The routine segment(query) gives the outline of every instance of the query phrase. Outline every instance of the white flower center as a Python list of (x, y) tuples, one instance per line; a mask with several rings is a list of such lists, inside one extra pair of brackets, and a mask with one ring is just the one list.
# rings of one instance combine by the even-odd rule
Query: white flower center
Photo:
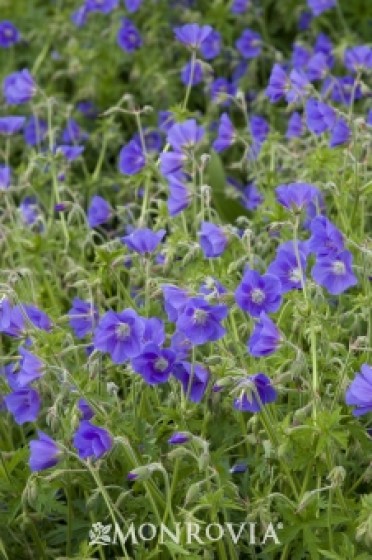
[(168, 366), (168, 360), (163, 357), (161, 357), (157, 359), (155, 363), (155, 369), (158, 371), (162, 372), (166, 370)]
[(336, 261), (332, 263), (332, 270), (334, 274), (339, 275), (344, 275), (346, 271), (346, 267), (344, 263), (341, 261)]
[(265, 295), (264, 291), (258, 288), (256, 288), (252, 290), (251, 295), (251, 299), (253, 303), (260, 304), (265, 300)]
[(296, 283), (300, 282), (302, 278), (301, 270), (298, 268), (294, 268), (290, 273), (289, 278), (291, 282)]
[(198, 309), (194, 311), (193, 319), (194, 323), (198, 325), (204, 325), (206, 321), (208, 315), (206, 311), (202, 309)]
[(118, 325), (117, 325), (115, 329), (115, 333), (117, 337), (119, 340), (123, 340), (130, 336), (131, 330), (130, 326), (126, 323), (122, 323)]

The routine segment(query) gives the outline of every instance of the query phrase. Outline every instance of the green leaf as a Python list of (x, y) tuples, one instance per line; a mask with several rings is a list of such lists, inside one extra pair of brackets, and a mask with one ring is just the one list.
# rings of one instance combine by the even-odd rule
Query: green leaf
[(168, 549), (171, 553), (176, 553), (181, 554), (185, 556), (189, 556), (190, 554), (187, 550), (178, 544), (171, 541), (172, 542), (165, 542), (164, 544)]
[(226, 189), (226, 185), (227, 183), (224, 169), (220, 158), (216, 152), (212, 151), (210, 159), (207, 168), (207, 181), (212, 190), (212, 200), (218, 212), (221, 219), (229, 223), (234, 223), (239, 216), (250, 216), (250, 215), (239, 202), (228, 196)]

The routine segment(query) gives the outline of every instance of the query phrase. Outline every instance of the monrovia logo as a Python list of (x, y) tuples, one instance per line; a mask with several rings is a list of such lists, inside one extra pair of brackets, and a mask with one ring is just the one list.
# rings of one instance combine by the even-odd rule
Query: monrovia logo
[(280, 544), (277, 531), (283, 528), (283, 523), (278, 523), (275, 528), (273, 523), (269, 523), (264, 532), (260, 535), (258, 534), (257, 523), (249, 522), (244, 522), (239, 524), (227, 523), (222, 524), (216, 523), (211, 523), (207, 525), (202, 525), (194, 522), (176, 523), (172, 529), (163, 524), (157, 525), (150, 523), (145, 523), (136, 527), (132, 522), (125, 532), (120, 529), (118, 525), (104, 525), (100, 522), (93, 524), (89, 534), (89, 545), (115, 545), (118, 541), (118, 536), (121, 536), (125, 543), (129, 541), (133, 545), (148, 541), (157, 540), (162, 544), (172, 541), (177, 544), (181, 544), (183, 534), (187, 545), (196, 542), (202, 545), (219, 541), (226, 536), (230, 537), (235, 545), (242, 539), (246, 539), (250, 545), (260, 544), (263, 545), (268, 541), (272, 541), (276, 544)]

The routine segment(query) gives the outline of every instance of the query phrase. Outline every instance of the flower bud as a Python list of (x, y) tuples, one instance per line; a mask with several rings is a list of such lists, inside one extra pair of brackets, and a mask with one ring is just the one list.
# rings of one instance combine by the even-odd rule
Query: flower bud
[(343, 483), (346, 477), (346, 471), (344, 467), (340, 466), (337, 466), (332, 469), (327, 478), (331, 483), (332, 487), (337, 487), (342, 486)]

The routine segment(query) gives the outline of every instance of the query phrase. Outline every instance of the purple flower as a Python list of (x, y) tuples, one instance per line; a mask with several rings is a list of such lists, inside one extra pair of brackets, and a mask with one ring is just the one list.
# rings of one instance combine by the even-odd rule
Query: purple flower
[(56, 149), (56, 153), (61, 153), (67, 160), (68, 161), (73, 161), (79, 157), (84, 151), (84, 146), (59, 145)]
[(95, 330), (94, 337), (94, 347), (98, 350), (109, 353), (113, 362), (117, 364), (123, 363), (127, 360), (135, 357), (139, 355), (142, 349), (142, 337), (144, 330), (144, 324), (142, 319), (133, 309), (127, 309), (121, 312), (107, 311), (100, 320)]
[(52, 327), (52, 323), (47, 314), (32, 305), (22, 304), (23, 305), (18, 305), (11, 309), (10, 322), (7, 328), (3, 332), (11, 336), (17, 337), (22, 336), (28, 327), (30, 322), (35, 327), (46, 331), (50, 331)]
[(346, 250), (337, 254), (331, 253), (323, 256), (319, 256), (312, 270), (312, 277), (316, 283), (326, 288), (331, 295), (339, 295), (349, 288), (355, 286), (357, 283), (357, 279), (352, 270), (352, 254)]
[(317, 216), (311, 221), (310, 228), (312, 234), (308, 244), (309, 251), (321, 257), (333, 253), (338, 254), (344, 250), (344, 244), (343, 235), (333, 223), (324, 216)]
[(246, 463), (237, 463), (230, 468), (229, 471), (232, 474), (241, 474), (246, 472), (248, 468), (248, 467)]
[(293, 112), (288, 121), (288, 125), (286, 134), (286, 138), (288, 139), (300, 137), (303, 133), (303, 120), (302, 115), (298, 112)]
[(19, 207), (21, 212), (22, 218), (25, 224), (30, 226), (34, 224), (38, 219), (40, 214), (39, 209), (38, 203), (36, 197), (32, 196), (26, 196), (21, 202)]
[(250, 130), (253, 140), (257, 143), (261, 145), (266, 139), (269, 133), (270, 128), (268, 123), (265, 118), (258, 115), (253, 115), (250, 119), (249, 124)]
[(176, 325), (178, 330), (185, 334), (190, 341), (195, 345), (200, 345), (208, 342), (212, 342), (217, 340), (224, 336), (225, 332), (225, 328), (221, 326), (220, 322), (225, 319), (228, 313), (228, 307), (224, 305), (218, 305), (214, 306), (209, 304), (205, 299), (198, 297), (188, 299), (185, 306), (179, 314)]
[(255, 357), (265, 357), (274, 353), (277, 349), (281, 341), (281, 336), (280, 332), (274, 323), (266, 314), (262, 312), (258, 321), (255, 326), (252, 334), (248, 341), (248, 349), (250, 354)]
[(342, 77), (328, 77), (324, 80), (321, 92), (323, 97), (330, 96), (332, 101), (349, 106), (351, 102), (361, 99), (364, 96), (360, 84), (351, 76), (344, 76)]
[(165, 340), (165, 331), (164, 324), (162, 320), (156, 317), (149, 318), (144, 318), (143, 320), (144, 324), (143, 341), (144, 344), (153, 343), (159, 346), (163, 344)]
[(236, 88), (235, 84), (231, 83), (226, 79), (221, 77), (215, 79), (211, 84), (210, 89), (211, 93), (211, 97), (214, 102), (219, 104), (222, 106), (228, 106), (231, 102), (230, 97), (234, 96), (236, 92)]
[(295, 69), (293, 69), (290, 73), (289, 77), (290, 85), (289, 89), (286, 91), (285, 96), (288, 103), (295, 103), (299, 101), (306, 95), (309, 82), (308, 78), (305, 72)]
[(25, 387), (36, 380), (42, 377), (44, 367), (42, 361), (36, 356), (24, 348), (19, 346), (19, 353), (21, 356), (19, 363), (18, 370), (14, 378), (15, 383), (15, 387), (20, 388)]
[(192, 193), (188, 188), (185, 183), (186, 179), (181, 172), (181, 176), (178, 176), (178, 174), (171, 174), (167, 176), (168, 181), (169, 195), (167, 205), (170, 216), (175, 216), (182, 212), (184, 209), (188, 208), (191, 202), (192, 197)]
[(35, 306), (27, 304), (24, 304), (20, 306), (15, 306), (12, 316), (12, 321), (14, 318), (14, 313), (23, 314), (32, 324), (34, 326), (41, 330), (50, 331), (52, 327), (52, 323), (50, 319), (47, 314), (42, 311)]
[(182, 312), (189, 300), (189, 296), (187, 292), (178, 287), (170, 284), (166, 284), (162, 286), (164, 302), (164, 308), (170, 322), (176, 322), (179, 316)]
[(204, 128), (198, 125), (195, 119), (189, 119), (181, 123), (175, 123), (169, 131), (167, 136), (167, 140), (172, 147), (176, 151), (182, 151), (186, 149), (192, 148), (201, 141), (204, 135)]
[(125, 6), (128, 12), (131, 13), (137, 12), (141, 5), (143, 0), (124, 0)]
[(275, 190), (278, 203), (292, 211), (297, 211), (301, 210), (312, 202), (317, 200), (320, 196), (319, 190), (311, 184), (298, 182), (299, 183), (291, 183), (278, 186)]
[(140, 355), (132, 359), (131, 363), (133, 368), (137, 373), (141, 374), (146, 383), (153, 385), (166, 382), (170, 375), (176, 356), (172, 350), (168, 349), (162, 349), (155, 344), (151, 343), (144, 347)]
[(79, 8), (72, 13), (71, 16), (71, 20), (73, 24), (77, 27), (81, 27), (85, 25), (87, 18), (87, 16), (88, 12), (85, 4)]
[(92, 332), (95, 327), (99, 317), (97, 308), (90, 302), (82, 300), (78, 298), (74, 298), (72, 306), (68, 313), (70, 326), (73, 330), (77, 338), (81, 339)]
[(61, 451), (55, 441), (42, 431), (38, 430), (38, 438), (40, 439), (30, 441), (30, 454), (29, 463), (30, 469), (34, 472), (43, 470), (55, 466), (58, 462)]
[(78, 402), (78, 406), (79, 410), (82, 414), (83, 421), (84, 420), (90, 420), (94, 415), (95, 414), (93, 410), (89, 404), (86, 400), (81, 398)]
[(281, 285), (281, 290), (282, 294), (286, 293), (294, 289), (302, 289), (302, 282), (305, 282), (307, 256), (301, 244), (298, 244), (298, 259), (294, 247), (294, 243), (292, 242), (289, 244), (286, 243), (279, 247), (275, 258), (269, 266), (267, 271), (279, 278)]
[(19, 426), (27, 422), (34, 422), (38, 416), (40, 408), (40, 398), (37, 391), (26, 386), (25, 388), (19, 389), (11, 393), (4, 397), (5, 404), (9, 412), (13, 415), (15, 421)]
[(103, 198), (95, 194), (92, 199), (89, 206), (88, 211), (88, 222), (90, 227), (94, 228), (107, 222), (110, 218), (112, 214), (112, 209), (108, 202)]
[(143, 42), (140, 34), (137, 28), (132, 21), (127, 18), (123, 18), (121, 26), (118, 31), (117, 36), (117, 45), (125, 51), (131, 53), (135, 51), (141, 47)]
[(192, 349), (192, 345), (191, 341), (187, 338), (185, 334), (177, 331), (172, 335), (171, 341), (170, 348), (175, 353), (177, 362), (188, 359)]
[(161, 131), (167, 133), (170, 129), (175, 123), (173, 113), (170, 111), (159, 111), (158, 114), (158, 126)]
[(11, 314), (12, 310), (11, 305), (8, 299), (4, 297), (0, 300), (0, 332), (4, 332), (5, 330), (9, 328), (11, 320)]
[(230, 9), (232, 13), (237, 14), (244, 14), (250, 5), (250, 0), (233, 0), (233, 2)]
[(194, 64), (189, 62), (182, 68), (181, 73), (181, 80), (184, 85), (188, 85), (190, 83), (191, 87), (200, 84), (203, 80), (203, 67), (200, 61), (196, 60)]
[(223, 151), (232, 145), (235, 139), (235, 132), (234, 127), (227, 113), (223, 113), (220, 118), (218, 129), (218, 135), (213, 144), (213, 149), (218, 153)]
[(94, 102), (88, 99), (83, 99), (76, 103), (76, 109), (86, 117), (92, 119), (96, 118), (98, 116), (98, 112), (97, 108), (94, 103)]
[(5, 190), (9, 188), (11, 184), (11, 168), (8, 166), (4, 165), (0, 165), (0, 190)]
[(273, 67), (271, 73), (268, 86), (266, 89), (266, 94), (269, 99), (272, 103), (276, 103), (285, 95), (288, 90), (290, 86), (289, 79), (285, 71), (282, 66), (276, 63)]
[(311, 57), (311, 52), (300, 44), (295, 43), (293, 47), (292, 55), (291, 59), (292, 65), (296, 70), (301, 70), (306, 67)]
[(330, 69), (334, 65), (333, 46), (331, 39), (327, 35), (323, 33), (319, 33), (316, 39), (314, 46), (314, 53), (321, 53), (326, 56), (328, 66)]
[(0, 134), (9, 135), (15, 134), (21, 130), (25, 122), (26, 118), (22, 116), (7, 116), (5, 117), (0, 117)]
[(207, 277), (205, 281), (202, 282), (199, 288), (198, 293), (206, 296), (212, 296), (218, 300), (222, 295), (227, 293), (227, 289), (215, 278), (211, 277)]
[(155, 232), (150, 229), (146, 228), (134, 230), (131, 234), (121, 238), (122, 243), (124, 243), (130, 249), (140, 254), (148, 254), (154, 252), (163, 239), (166, 233), (164, 229)]
[[(143, 135), (145, 147), (147, 152), (157, 153), (161, 150), (163, 142), (162, 136), (160, 132), (156, 130), (145, 130)], [(140, 137), (139, 133), (133, 137), (140, 142)]]
[(11, 105), (23, 104), (31, 100), (31, 98), (36, 94), (36, 85), (30, 73), (27, 69), (12, 73), (3, 80), (3, 92), (6, 102)]
[(79, 457), (82, 459), (93, 457), (97, 459), (101, 457), (111, 449), (113, 444), (112, 438), (108, 431), (104, 429), (94, 425), (87, 420), (82, 420), (79, 425), (79, 426), (74, 435), (73, 440), (73, 444), (78, 451)]
[(328, 61), (326, 55), (320, 52), (314, 54), (309, 61), (306, 72), (308, 77), (310, 81), (323, 80), (326, 76), (329, 70)]
[[(242, 59), (237, 63), (233, 69), (232, 75), (231, 78), (233, 84), (236, 89), (238, 85), (241, 78), (243, 78), (246, 74), (248, 66), (248, 61)], [(248, 95), (250, 99), (254, 99), (255, 97), (255, 92), (250, 92)]]
[(18, 30), (14, 25), (14, 24), (9, 21), (4, 20), (0, 22), (0, 48), (8, 48), (14, 45), (20, 41), (20, 34)]
[[(61, 202), (54, 205), (54, 210), (56, 213), (60, 213), (64, 212), (69, 208), (68, 203), (64, 202)], [(62, 177), (60, 176), (57, 178), (61, 181), (64, 180), (64, 175)]]
[(329, 146), (332, 148), (345, 143), (349, 140), (351, 135), (351, 131), (344, 119), (340, 118), (336, 122), (331, 132), (331, 138), (330, 136)]
[(221, 36), (219, 32), (213, 29), (212, 30), (201, 44), (200, 47), (200, 51), (203, 56), (206, 60), (211, 60), (218, 56), (220, 52), (221, 48)]
[(199, 234), (199, 242), (205, 257), (208, 258), (215, 258), (220, 256), (224, 251), (226, 247), (227, 243), (227, 239), (225, 234), (222, 229), (218, 226), (212, 223), (208, 222), (202, 222), (201, 227)]
[(18, 313), (14, 313), (14, 308), (12, 308), (10, 303), (8, 299), (2, 298), (0, 305), (0, 331), (10, 336), (21, 336), (22, 332), (24, 328), (24, 318), (22, 312)]
[(275, 64), (270, 75), (268, 87), (266, 89), (266, 94), (272, 103), (275, 103), (285, 96), (288, 103), (294, 103), (302, 99), (306, 95), (309, 81), (305, 73), (299, 70), (293, 69), (288, 77), (283, 67), (278, 64)]
[(168, 440), (168, 444), (173, 445), (177, 445), (186, 443), (191, 440), (190, 439), (190, 434), (183, 432), (175, 432)]
[(88, 12), (99, 12), (105, 14), (107, 14), (114, 10), (119, 5), (119, 0), (85, 0), (85, 7)]
[(274, 312), (278, 310), (281, 304), (281, 284), (278, 278), (271, 274), (260, 275), (257, 271), (247, 268), (244, 273), (242, 280), (235, 292), (235, 299), (240, 308), (247, 312), (254, 317), (259, 317), (262, 311), (266, 313)]
[(353, 411), (353, 415), (357, 417), (363, 415), (372, 411), (372, 367), (368, 364), (363, 364), (361, 367), (361, 371), (357, 373), (355, 378), (351, 383), (346, 392), (345, 401), (347, 405), (356, 407)]
[(250, 59), (255, 58), (260, 55), (262, 48), (262, 40), (260, 34), (250, 29), (245, 29), (240, 37), (236, 42), (235, 45), (240, 54), (246, 59)]
[(258, 373), (247, 378), (240, 382), (241, 392), (240, 396), (234, 400), (234, 408), (240, 411), (249, 412), (259, 412), (263, 406), (276, 400), (277, 396), (277, 392), (273, 387), (269, 378), (264, 373)]
[(184, 393), (188, 399), (195, 403), (200, 402), (204, 395), (209, 381), (210, 376), (208, 370), (199, 364), (182, 361), (174, 365), (173, 372), (174, 377), (180, 381), (182, 385)]
[(304, 31), (308, 29), (313, 18), (313, 17), (311, 13), (307, 11), (302, 11), (299, 18), (298, 23), (298, 27), (300, 31)]
[(372, 109), (370, 109), (367, 114), (366, 120), (366, 124), (370, 126), (372, 126)]
[(264, 199), (262, 195), (257, 188), (254, 182), (250, 182), (244, 187), (242, 189), (240, 200), (244, 207), (249, 210), (252, 211), (256, 210), (262, 203)]
[(141, 145), (136, 139), (132, 139), (129, 143), (122, 147), (119, 156), (119, 165), (118, 163), (119, 171), (123, 174), (132, 175), (136, 174), (143, 169), (146, 163), (146, 159)]
[(336, 114), (334, 109), (328, 105), (315, 99), (312, 98), (307, 101), (306, 108), (306, 113), (307, 125), (310, 131), (318, 135), (326, 131), (331, 129), (335, 125), (336, 119)]
[(67, 125), (62, 132), (61, 137), (63, 144), (74, 144), (83, 140), (87, 139), (87, 134), (84, 132), (82, 130), (78, 123), (73, 119), (68, 119)]
[(356, 46), (345, 50), (344, 59), (344, 63), (347, 69), (353, 72), (357, 72), (363, 70), (367, 70), (372, 68), (372, 49), (367, 46)]
[(181, 151), (169, 152), (163, 152), (160, 156), (160, 170), (163, 176), (167, 177), (174, 176), (182, 171), (183, 166), (187, 159), (187, 155)]
[(31, 116), (28, 120), (24, 128), (24, 136), (25, 142), (29, 145), (34, 146), (40, 144), (45, 138), (47, 134), (48, 130), (48, 126), (46, 121), (42, 119), (36, 118), (35, 116)]
[(199, 25), (195, 23), (186, 24), (181, 27), (176, 27), (174, 31), (176, 39), (181, 42), (181, 43), (194, 49), (200, 48), (202, 44), (213, 31), (212, 27), (208, 25), (199, 26)]
[(322, 14), (324, 12), (336, 6), (337, 0), (307, 0), (308, 7), (310, 8), (314, 16), (318, 16)]

